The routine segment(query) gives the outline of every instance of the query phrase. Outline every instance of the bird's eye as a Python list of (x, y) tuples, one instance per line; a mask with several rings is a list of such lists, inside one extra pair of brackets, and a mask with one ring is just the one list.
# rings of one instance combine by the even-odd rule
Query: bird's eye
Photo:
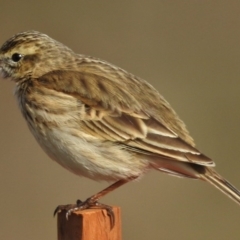
[(18, 53), (14, 53), (11, 58), (14, 62), (18, 62), (22, 57), (22, 55)]

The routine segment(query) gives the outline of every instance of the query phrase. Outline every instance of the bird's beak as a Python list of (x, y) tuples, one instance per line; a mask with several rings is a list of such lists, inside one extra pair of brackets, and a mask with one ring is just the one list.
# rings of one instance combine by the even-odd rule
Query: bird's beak
[(3, 78), (3, 60), (0, 55), (0, 78)]
[(2, 67), (3, 61), (1, 54), (0, 55), (0, 69)]

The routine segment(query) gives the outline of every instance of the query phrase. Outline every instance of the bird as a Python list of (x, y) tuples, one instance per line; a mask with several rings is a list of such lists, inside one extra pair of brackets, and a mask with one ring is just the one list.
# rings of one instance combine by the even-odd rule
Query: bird
[(95, 180), (113, 182), (110, 186), (83, 201), (77, 200), (76, 204), (59, 205), (53, 214), (65, 209), (68, 215), (77, 210), (82, 210), (88, 208), (105, 208), (114, 223), (114, 218), (112, 208), (97, 201), (102, 197), (119, 187), (131, 181), (139, 178), (151, 170), (156, 170), (175, 176), (202, 180), (209, 183), (224, 193), (240, 205), (240, 192), (214, 169), (215, 164), (213, 160), (202, 153), (198, 150), (184, 123), (170, 105), (158, 91), (146, 81), (106, 61), (96, 58), (76, 53), (68, 47), (45, 34), (32, 30), (15, 34), (0, 47), (0, 70), (2, 78), (12, 80), (15, 84), (15, 95), (22, 114), (31, 132), (41, 147), (50, 158), (74, 174)]

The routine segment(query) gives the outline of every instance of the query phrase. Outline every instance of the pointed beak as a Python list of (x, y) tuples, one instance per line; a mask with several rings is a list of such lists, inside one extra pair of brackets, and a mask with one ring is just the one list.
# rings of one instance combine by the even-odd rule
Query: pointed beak
[(3, 60), (0, 55), (0, 78), (4, 78), (3, 75)]
[(0, 59), (0, 73), (2, 69), (2, 66), (3, 62), (1, 58)]

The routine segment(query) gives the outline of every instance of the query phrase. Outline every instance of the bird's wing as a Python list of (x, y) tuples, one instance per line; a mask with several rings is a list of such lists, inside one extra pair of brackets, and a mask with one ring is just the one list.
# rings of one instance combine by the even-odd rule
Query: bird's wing
[(178, 117), (169, 105), (153, 87), (146, 82), (128, 73), (121, 69), (111, 66), (104, 62), (91, 60), (81, 63), (78, 67), (78, 71), (54, 71), (44, 75), (38, 79), (39, 84), (45, 87), (73, 96), (83, 103), (85, 107), (85, 112), (80, 114), (82, 122), (81, 127), (88, 133), (101, 139), (115, 142), (132, 151), (155, 155), (185, 162), (190, 162), (208, 166), (214, 166), (213, 161), (199, 152), (194, 146), (193, 140), (189, 135), (184, 124)]

